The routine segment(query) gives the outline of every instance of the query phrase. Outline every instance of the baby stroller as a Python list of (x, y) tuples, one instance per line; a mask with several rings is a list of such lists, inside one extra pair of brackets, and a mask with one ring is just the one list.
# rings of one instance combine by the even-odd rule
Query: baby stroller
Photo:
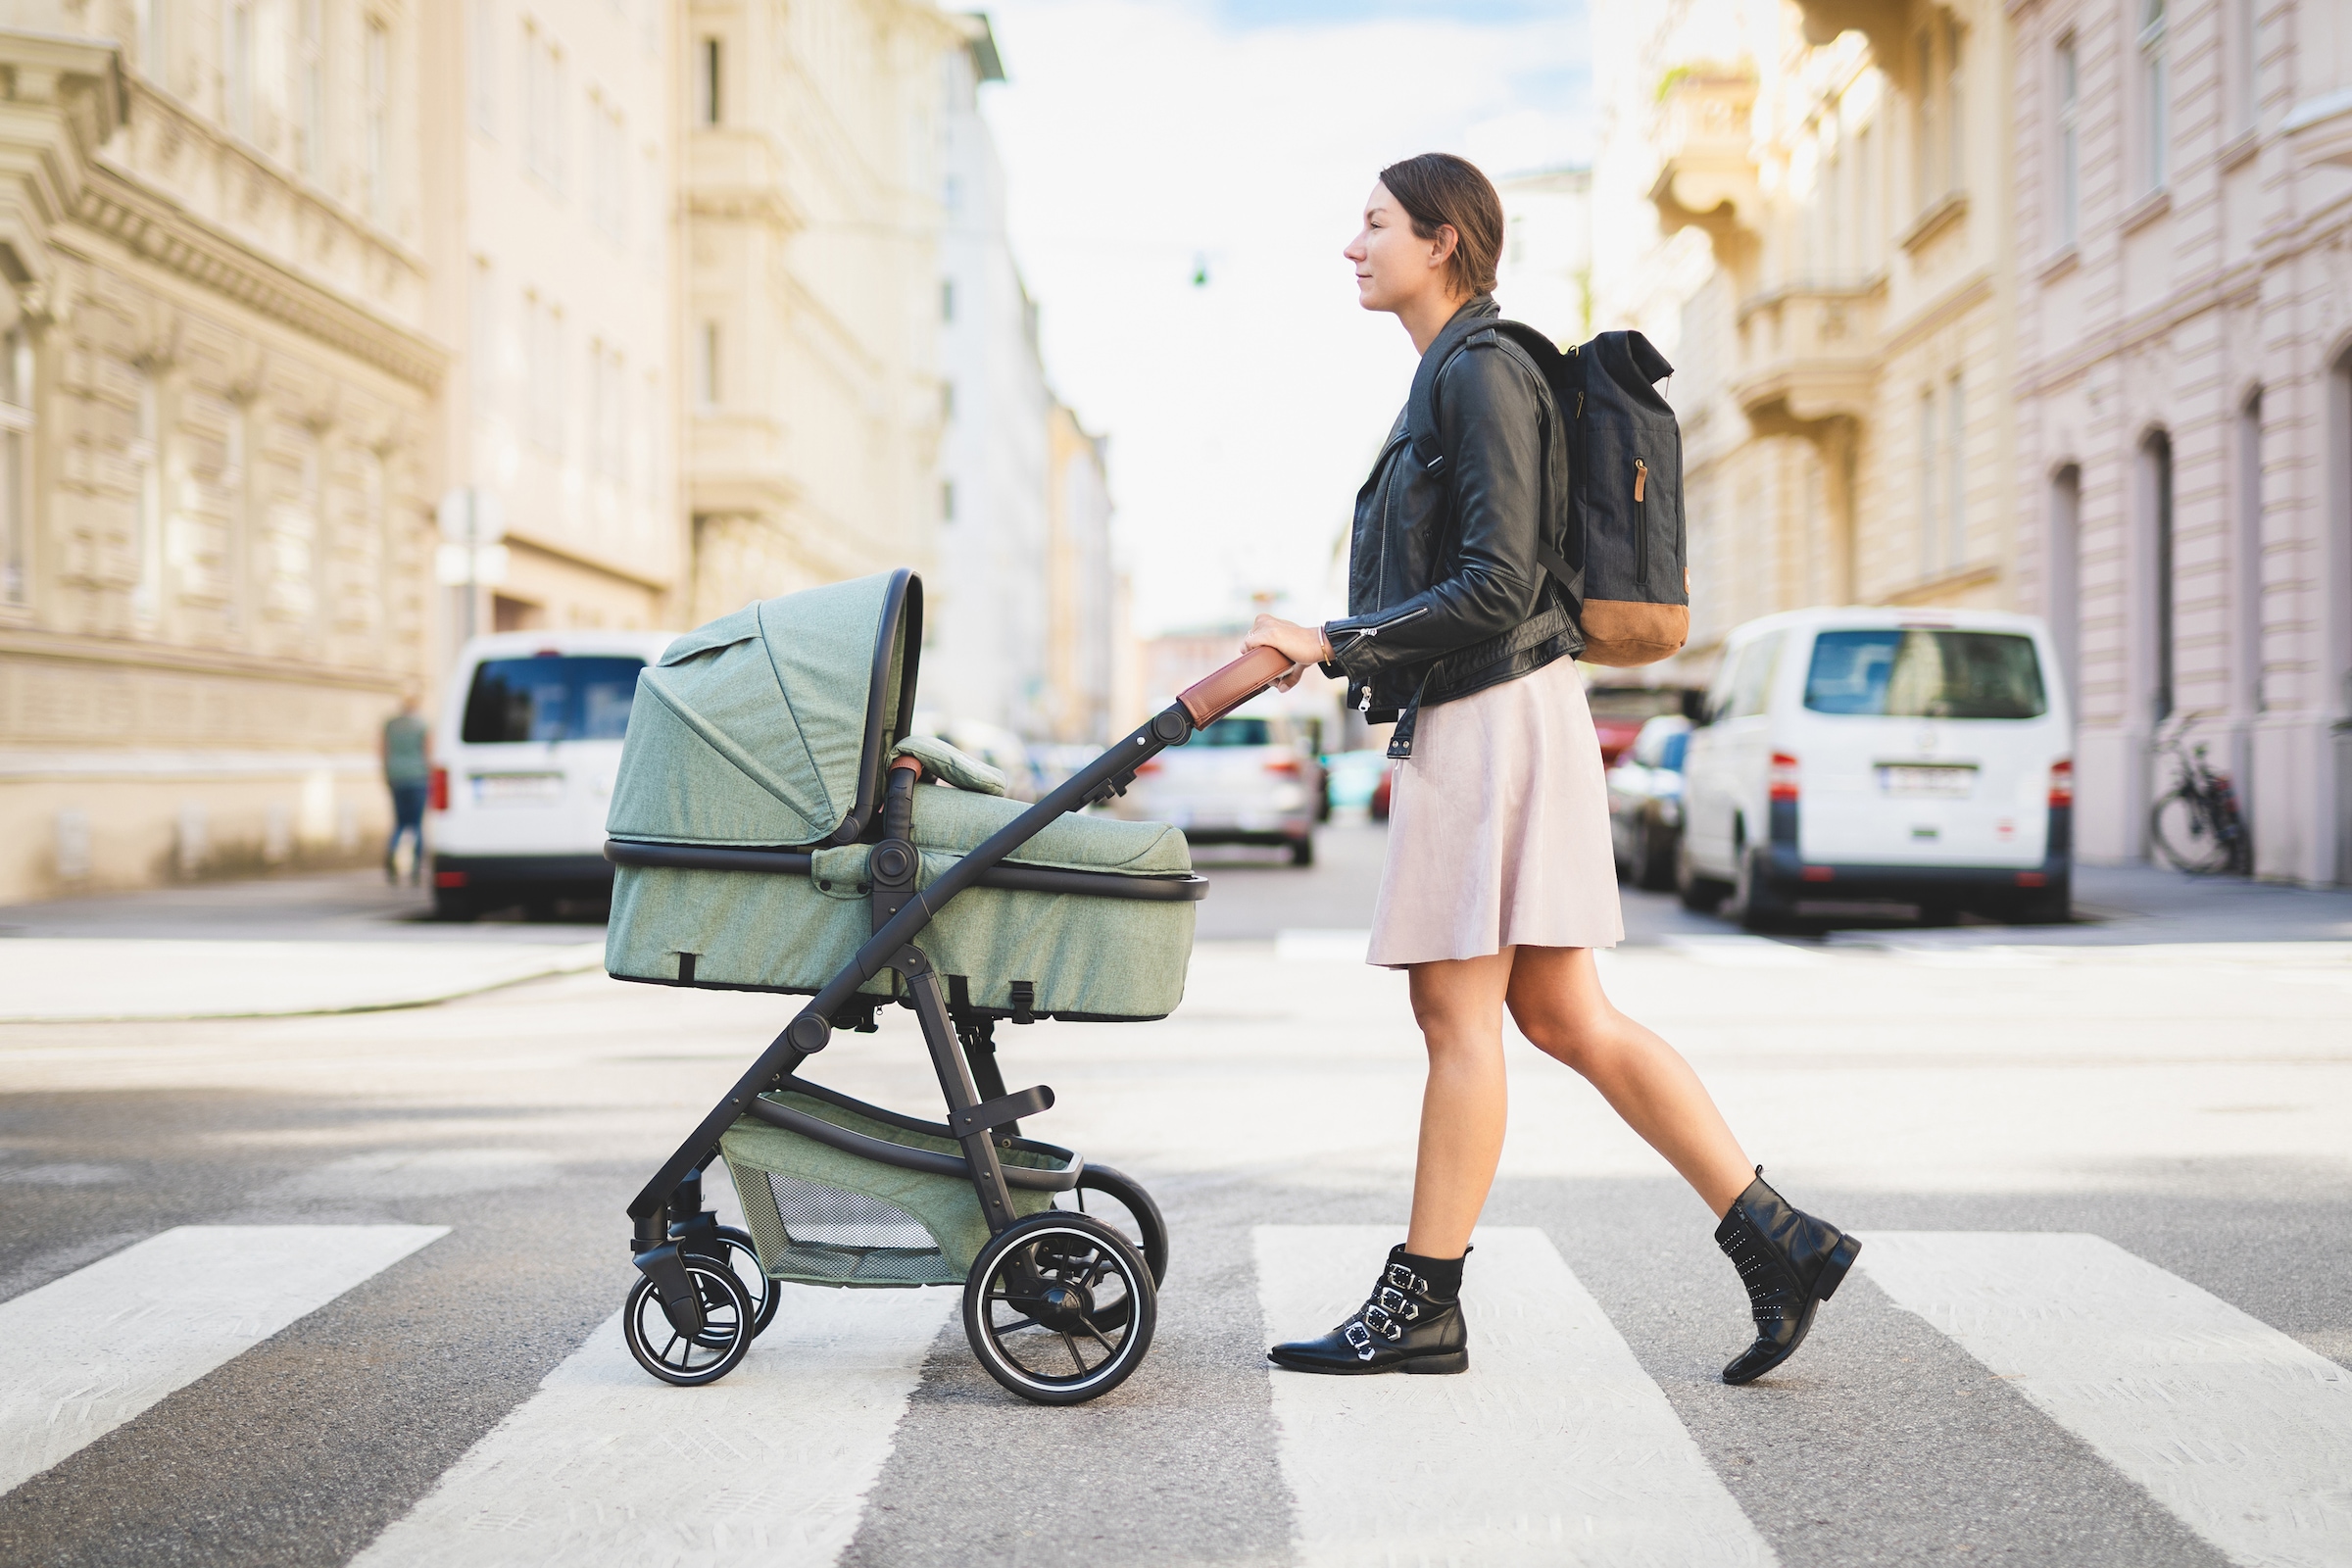
[[(758, 603), (682, 637), (640, 676), (609, 816), (607, 858), (616, 866), (606, 964), (616, 979), (808, 996), (809, 1000), (629, 1205), (637, 1279), (623, 1309), (626, 1343), (648, 1372), (674, 1385), (708, 1385), (734, 1369), (777, 1309), (776, 1280), (850, 1288), (961, 1285), (964, 1328), (980, 1363), (1006, 1390), (1042, 1404), (1076, 1404), (1118, 1386), (1148, 1351), (1166, 1256), (1165, 1225), (1141, 1186), (1063, 1148), (1020, 1136), (1020, 1121), (1054, 1105), (1050, 1088), (1006, 1092), (995, 1055), (995, 1025), (1045, 1020), (1152, 1021), (1180, 1002), (1202, 880), (1175, 827), (1072, 813), (1125, 789), (1139, 766), (1262, 689), (1289, 666), (1280, 655), (1258, 649), (1200, 684), (1029, 808), (1004, 798), (1003, 776), (934, 739), (908, 736), (921, 640), (921, 581), (901, 570)], [(863, 1102), (801, 1075), (837, 1029), (870, 1032), (891, 1004), (913, 1010), (946, 1102), (946, 1120), (930, 1121)], [(702, 1176), (722, 1158), (740, 1196), (750, 1234), (720, 1226), (703, 1202)], [(1130, 1235), (1087, 1207), (1126, 1212)]]

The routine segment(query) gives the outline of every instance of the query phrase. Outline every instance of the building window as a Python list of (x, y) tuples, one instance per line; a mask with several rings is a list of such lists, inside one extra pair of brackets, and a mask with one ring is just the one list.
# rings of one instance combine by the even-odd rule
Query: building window
[(2049, 511), (2049, 532), (2044, 609), (2061, 667), (2058, 675), (2068, 699), (2069, 711), (2079, 723), (2081, 591), (2081, 469), (2069, 464), (2052, 480)]
[(1923, 388), (1920, 395), (1918, 439), (1919, 445), (1919, 574), (1923, 579), (1936, 574), (1938, 532), (1936, 522), (1936, 450), (1937, 430), (1934, 388)]
[(2262, 392), (2257, 388), (2241, 406), (2238, 422), (2238, 702), (2243, 712), (2260, 712), (2265, 707), (2263, 680), (2263, 621), (2265, 528), (2262, 437)]
[(956, 317), (956, 291), (954, 279), (942, 279), (941, 288), (941, 318), (943, 322), (954, 323)]
[(589, 109), (591, 143), (590, 198), (592, 220), (599, 231), (617, 246), (625, 246), (625, 222), (627, 160), (625, 126), (619, 110), (606, 102), (600, 94), (591, 94)]
[(952, 522), (956, 519), (956, 487), (953, 479), (942, 480), (941, 489), (941, 521)]
[(390, 35), (383, 22), (370, 18), (367, 24), (365, 53), (367, 164), (371, 217), (381, 226), (391, 225), (391, 153), (389, 121), (392, 111)]
[(139, 392), (134, 435), (125, 452), (136, 487), (134, 527), (137, 569), (133, 598), (134, 614), (142, 623), (153, 624), (160, 612), (164, 591), (164, 479), (160, 449), (162, 421), (159, 391), (151, 371), (138, 373)]
[(1966, 492), (1968, 466), (1965, 460), (1966, 403), (1962, 373), (1954, 372), (1947, 386), (1945, 415), (1946, 446), (1944, 463), (1947, 499), (1948, 543), (1944, 563), (1946, 569), (1958, 569), (1968, 559)]
[(525, 70), (526, 169), (553, 191), (561, 195), (564, 185), (564, 61), (561, 50), (532, 24), (524, 24)]
[(696, 95), (698, 123), (707, 126), (722, 125), (722, 80), (723, 51), (722, 40), (714, 36), (706, 36), (701, 41), (697, 57)]
[(468, 358), (475, 415), (477, 418), (494, 411), (497, 378), (496, 346), (498, 318), (491, 265), (486, 258), (475, 257), (470, 272)]
[(2057, 137), (2055, 183), (2057, 231), (2063, 247), (2077, 244), (2080, 231), (2080, 77), (2076, 41), (2071, 35), (2060, 42), (2056, 57)]
[(2143, 0), (2142, 26), (2138, 36), (2142, 87), (2143, 160), (2146, 189), (2151, 193), (2164, 187), (2169, 176), (2169, 73), (2166, 36), (2166, 0)]
[(495, 135), (497, 130), (497, 91), (498, 75), (497, 10), (493, 0), (476, 0), (473, 14), (472, 111), (474, 127), (486, 135)]
[(941, 415), (944, 423), (955, 419), (956, 402), (955, 385), (951, 380), (942, 384), (942, 402)]
[(223, 15), (222, 67), (223, 117), (231, 132), (245, 140), (253, 139), (253, 69), (254, 22), (251, 4), (229, 4)]
[(169, 0), (137, 0), (135, 21), (139, 69), (151, 81), (168, 86), (165, 67), (169, 61), (170, 22)]
[(301, 30), (296, 45), (296, 90), (299, 96), (298, 158), (303, 173), (314, 180), (323, 177), (326, 125), (325, 89), (325, 16), (323, 0), (301, 0), (300, 11)]
[(2173, 458), (2169, 437), (2161, 431), (2150, 434), (2143, 449), (2150, 530), (2150, 630), (2152, 642), (2151, 717), (2160, 724), (2174, 712), (2175, 681), (2175, 564)]
[(705, 319), (696, 339), (695, 389), (699, 405), (706, 409), (716, 409), (721, 403), (720, 325), (715, 319)]
[(528, 325), (527, 347), (531, 439), (550, 454), (561, 455), (564, 439), (563, 399), (564, 387), (562, 312), (546, 300), (526, 295)]
[(1934, 162), (1938, 143), (1936, 110), (1934, 41), (1931, 30), (1922, 28), (1915, 37), (1914, 151), (1916, 205), (1923, 212), (1941, 192)]
[(2239, 131), (2252, 131), (2257, 124), (2259, 110), (2260, 30), (2259, 0), (2234, 0), (2233, 76), (2235, 122)]
[(1947, 15), (1944, 29), (1944, 80), (1945, 187), (1948, 192), (1958, 192), (1966, 188), (1964, 68), (1964, 34), (1958, 20)]
[(23, 605), (29, 599), (28, 571), (30, 486), (29, 465), (33, 424), (33, 357), (28, 330), (21, 324), (0, 341), (0, 604)]

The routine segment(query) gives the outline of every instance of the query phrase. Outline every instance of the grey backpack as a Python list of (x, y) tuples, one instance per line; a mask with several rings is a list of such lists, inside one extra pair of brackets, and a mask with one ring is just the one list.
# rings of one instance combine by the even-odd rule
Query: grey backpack
[(1609, 331), (1564, 353), (1537, 328), (1492, 317), (1468, 317), (1451, 321), (1422, 358), (1407, 405), (1407, 425), (1412, 457), (1434, 475), (1446, 473), (1435, 402), (1437, 377), (1470, 337), (1493, 329), (1531, 357), (1557, 402), (1569, 434), (1569, 495), (1549, 500), (1546, 537), (1539, 541), (1539, 559), (1564, 591), (1586, 645), (1579, 658), (1601, 665), (1632, 666), (1654, 662), (1681, 651), (1689, 633), (1689, 586), (1679, 424), (1654, 383), (1672, 374), (1673, 368), (1640, 331)]

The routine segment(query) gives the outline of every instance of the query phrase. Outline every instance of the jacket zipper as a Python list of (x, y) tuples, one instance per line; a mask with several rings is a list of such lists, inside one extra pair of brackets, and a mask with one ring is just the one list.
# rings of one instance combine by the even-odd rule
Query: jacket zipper
[(1635, 477), (1633, 495), (1636, 511), (1637, 534), (1637, 586), (1644, 591), (1649, 587), (1649, 533), (1646, 523), (1645, 499), (1646, 466), (1642, 459), (1637, 458), (1635, 464)]
[[(1428, 607), (1424, 606), (1390, 619), (1367, 626), (1348, 629), (1345, 634), (1351, 636), (1350, 647), (1354, 640), (1367, 640), (1375, 637), (1382, 631), (1418, 617), (1429, 612)], [(1368, 711), (1370, 704), (1370, 681), (1366, 679), (1357, 706), (1359, 711)]]

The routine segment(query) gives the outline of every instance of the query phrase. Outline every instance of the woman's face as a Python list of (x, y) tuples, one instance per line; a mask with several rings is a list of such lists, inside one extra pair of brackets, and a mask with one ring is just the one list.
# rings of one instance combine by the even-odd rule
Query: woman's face
[(1354, 267), (1361, 308), (1370, 311), (1396, 312), (1430, 295), (1445, 296), (1447, 291), (1447, 263), (1456, 239), (1450, 225), (1441, 225), (1435, 238), (1424, 239), (1415, 234), (1408, 215), (1383, 184), (1376, 184), (1366, 201), (1363, 227), (1344, 253)]

